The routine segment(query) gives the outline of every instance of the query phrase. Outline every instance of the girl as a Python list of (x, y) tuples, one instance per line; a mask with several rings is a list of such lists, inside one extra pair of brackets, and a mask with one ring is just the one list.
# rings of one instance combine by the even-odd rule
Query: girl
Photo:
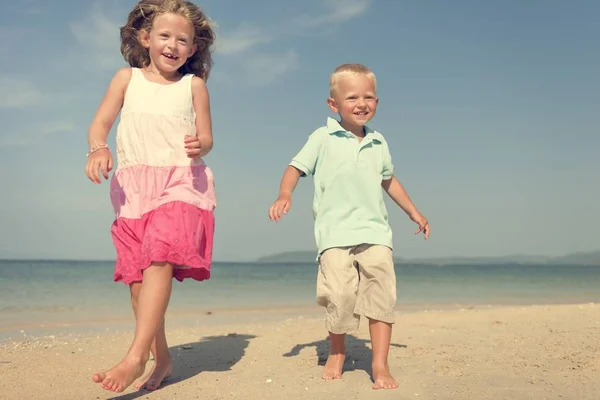
[(107, 136), (120, 111), (120, 120), (117, 131), (117, 151), (118, 167), (111, 181), (110, 194), (116, 216), (111, 231), (117, 254), (114, 279), (129, 285), (136, 323), (134, 339), (125, 357), (110, 370), (93, 375), (93, 380), (109, 391), (121, 392), (142, 375), (151, 351), (155, 361), (152, 369), (135, 387), (155, 390), (171, 373), (171, 360), (166, 340), (164, 319), (171, 292), (172, 278), (179, 280), (190, 278), (201, 281), (209, 278), (213, 243), (215, 198), (212, 172), (201, 159), (212, 150), (213, 144), (209, 99), (205, 83), (212, 65), (211, 46), (215, 38), (210, 22), (200, 9), (188, 1), (176, 0), (141, 0), (130, 13), (126, 25), (121, 28), (121, 52), (131, 67), (122, 69), (116, 73), (89, 129), (89, 151), (85, 173), (93, 183), (101, 183), (100, 171), (106, 180), (114, 162), (106, 142)]

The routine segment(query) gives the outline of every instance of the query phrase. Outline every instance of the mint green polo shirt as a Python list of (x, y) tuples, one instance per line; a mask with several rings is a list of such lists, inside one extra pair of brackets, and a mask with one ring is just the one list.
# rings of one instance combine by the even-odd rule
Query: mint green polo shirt
[(330, 248), (369, 244), (385, 245), (392, 248), (392, 232), (388, 222), (388, 216), (383, 197), (382, 180), (390, 180), (393, 175), (393, 166), (388, 146), (382, 134), (365, 126), (365, 136), (360, 142), (355, 135), (347, 131), (334, 118), (328, 118), (326, 126), (320, 127), (312, 133), (304, 146), (289, 164), (301, 171), (307, 176), (313, 176), (314, 187), (313, 213), (315, 221), (314, 233), (319, 254)]

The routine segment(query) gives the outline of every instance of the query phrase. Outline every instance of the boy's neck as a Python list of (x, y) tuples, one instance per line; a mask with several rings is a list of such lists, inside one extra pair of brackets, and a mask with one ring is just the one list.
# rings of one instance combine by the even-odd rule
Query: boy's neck
[(350, 132), (356, 136), (360, 139), (364, 138), (365, 134), (364, 125), (360, 126), (358, 126), (346, 123), (345, 121), (340, 119), (340, 124), (346, 131)]

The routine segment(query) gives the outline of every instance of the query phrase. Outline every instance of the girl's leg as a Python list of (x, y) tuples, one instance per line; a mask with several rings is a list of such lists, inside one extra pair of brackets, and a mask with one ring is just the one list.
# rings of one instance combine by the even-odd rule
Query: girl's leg
[(143, 374), (149, 355), (150, 348), (162, 324), (171, 294), (173, 266), (167, 263), (154, 263), (143, 272), (143, 280), (138, 299), (136, 326), (134, 339), (126, 356), (121, 362), (108, 371), (96, 374), (92, 377), (94, 381), (101, 384), (105, 389), (116, 392), (121, 392)]
[[(172, 372), (172, 367), (171, 358), (166, 340), (165, 321), (163, 317), (161, 325), (151, 346), (150, 351), (154, 359), (154, 363), (150, 371), (142, 378), (133, 385), (137, 389), (144, 388), (148, 390), (155, 390), (159, 388), (163, 380), (169, 377)], [(130, 287), (132, 307), (137, 320), (137, 310), (139, 294), (141, 289), (141, 282), (134, 282)]]

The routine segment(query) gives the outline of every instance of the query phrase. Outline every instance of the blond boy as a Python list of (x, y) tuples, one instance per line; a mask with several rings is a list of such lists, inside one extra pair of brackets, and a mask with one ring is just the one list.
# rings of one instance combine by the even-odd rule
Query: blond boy
[(379, 99), (376, 93), (376, 78), (371, 70), (360, 64), (344, 64), (335, 69), (330, 79), (330, 96), (327, 101), (329, 108), (340, 117), (339, 121), (329, 118), (326, 125), (313, 132), (304, 146), (287, 167), (282, 178), (278, 197), (269, 210), (270, 220), (277, 221), (290, 210), (292, 193), (301, 176), (313, 175), (315, 189), (313, 205), (316, 241), (318, 248), (319, 271), (317, 281), (317, 302), (326, 308), (326, 326), (329, 332), (331, 347), (322, 377), (327, 380), (341, 379), (345, 355), (345, 334), (358, 328), (360, 316), (368, 318), (373, 353), (372, 362), (374, 389), (392, 389), (399, 386), (389, 371), (388, 358), (396, 298), (396, 283), (392, 252), (392, 234), (383, 197), (382, 188), (408, 215), (419, 227), (416, 234), (422, 232), (427, 240), (430, 233), (428, 221), (415, 207), (399, 181), (393, 174), (393, 167), (387, 143), (382, 135), (366, 126), (375, 115)]

